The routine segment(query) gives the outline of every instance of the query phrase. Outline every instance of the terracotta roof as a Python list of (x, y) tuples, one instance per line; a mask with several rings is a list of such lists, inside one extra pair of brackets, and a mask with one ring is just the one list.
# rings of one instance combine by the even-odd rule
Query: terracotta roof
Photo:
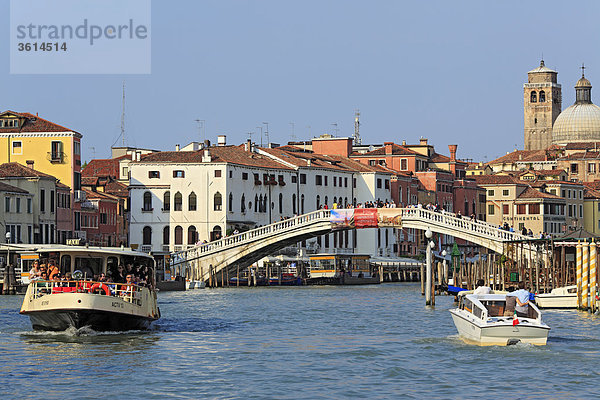
[[(403, 146), (394, 143), (391, 145), (392, 149), (392, 155), (418, 156), (426, 157), (421, 154), (411, 150)], [(386, 156), (386, 147), (384, 146), (366, 153), (360, 153), (354, 152), (350, 155), (353, 157), (362, 157), (381, 156)]]
[(489, 162), (490, 165), (499, 164), (521, 162), (547, 161), (546, 150), (516, 150), (512, 152)]
[(25, 122), (21, 126), (14, 128), (0, 128), (0, 132), (13, 133), (24, 133), (47, 132), (74, 132), (80, 134), (73, 130), (49, 121), (36, 115), (25, 112), (16, 112), (8, 110), (0, 113), (0, 118), (8, 114), (14, 115), (18, 117), (25, 118)]
[(589, 187), (585, 187), (584, 190), (584, 198), (595, 199), (600, 199), (600, 190), (594, 189)]
[(526, 174), (528, 173), (532, 173), (536, 175), (537, 176), (558, 176), (562, 174), (566, 173), (566, 171), (562, 169), (556, 169), (552, 170), (527, 170), (520, 173), (521, 176)]
[(25, 166), (15, 162), (5, 163), (0, 165), (0, 177), (6, 178), (19, 177), (35, 177), (46, 178), (50, 179), (57, 180), (55, 177), (41, 172)]
[[(264, 155), (245, 151), (244, 144), (240, 146), (215, 146), (209, 148), (212, 163), (229, 163), (254, 167), (258, 167), (276, 169), (291, 169), (291, 168)], [(202, 159), (204, 154), (204, 150), (196, 151), (169, 151), (147, 154), (139, 163), (202, 163)]]
[(93, 177), (106, 176), (119, 177), (119, 159), (93, 159), (83, 168), (81, 172), (83, 177)]
[(12, 192), (16, 193), (29, 194), (29, 192), (25, 190), (8, 184), (1, 182), (0, 183), (0, 192)]
[(474, 175), (473, 177), (479, 186), (480, 185), (506, 184), (519, 184), (523, 185), (525, 183), (512, 176), (506, 175)]
[(107, 183), (104, 187), (105, 193), (108, 193), (115, 196), (122, 198), (126, 198), (129, 196), (129, 192), (128, 187), (126, 184), (116, 181), (111, 180), (111, 181)]
[(580, 152), (571, 154), (567, 156), (560, 157), (558, 160), (562, 161), (565, 160), (581, 160), (596, 159), (600, 159), (600, 152), (598, 151), (583, 151), (585, 152)]
[(310, 167), (352, 172), (367, 172), (396, 173), (389, 169), (379, 165), (373, 166), (367, 165), (347, 157), (332, 155), (315, 154), (311, 152), (295, 151), (285, 151), (280, 148), (270, 149), (266, 148), (262, 150), (286, 162), (294, 165), (298, 167), (307, 167), (310, 160)]
[(576, 143), (568, 143), (564, 146), (565, 150), (583, 150), (600, 149), (600, 142), (580, 142)]
[(115, 201), (119, 199), (116, 196), (101, 192), (84, 189), (86, 193), (86, 198), (89, 199), (110, 200)]
[(70, 190), (70, 187), (68, 185), (64, 184), (59, 181), (58, 182), (57, 180), (56, 185), (57, 188), (66, 189)]
[(591, 182), (586, 182), (582, 183), (588, 188), (594, 189), (596, 190), (600, 190), (600, 181), (595, 181)]
[(529, 187), (528, 187), (516, 198), (521, 199), (539, 198), (558, 199), (562, 199), (561, 197), (548, 193), (541, 192), (533, 188)]
[(81, 184), (87, 186), (96, 186), (98, 183), (98, 177), (93, 176), (91, 177), (83, 176), (81, 179)]

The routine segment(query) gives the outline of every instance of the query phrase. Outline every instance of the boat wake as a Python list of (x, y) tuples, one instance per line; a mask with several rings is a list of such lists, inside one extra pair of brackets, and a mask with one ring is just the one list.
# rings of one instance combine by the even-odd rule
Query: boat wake
[(63, 331), (40, 331), (42, 330), (26, 331), (16, 332), (16, 334), (27, 337), (76, 337), (99, 336), (126, 335), (146, 333), (147, 331), (136, 330), (124, 331), (96, 331), (88, 326), (78, 328), (70, 327)]

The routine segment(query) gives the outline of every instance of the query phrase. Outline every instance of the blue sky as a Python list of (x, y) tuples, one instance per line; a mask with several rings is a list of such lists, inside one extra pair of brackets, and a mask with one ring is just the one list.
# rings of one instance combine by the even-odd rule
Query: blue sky
[[(0, 110), (30, 111), (85, 134), (82, 148), (85, 159), (107, 157), (120, 134), (122, 82), (126, 83), (126, 144), (167, 150), (199, 138), (196, 119), (206, 120), (206, 137), (215, 143), (217, 134), (226, 134), (228, 143), (242, 143), (252, 130), (256, 140), (262, 122), (268, 122), (272, 142), (284, 143), (290, 140), (293, 122), (297, 141), (333, 131), (336, 123), (341, 137), (352, 135), (354, 109), (360, 109), (363, 144), (390, 141), (415, 143), (424, 136), (443, 154), (448, 154), (447, 144), (459, 144), (458, 156), (485, 162), (523, 146), (523, 88), (527, 71), (537, 66), (543, 53), (546, 65), (556, 70), (563, 89), (563, 109), (574, 103), (574, 85), (580, 75), (580, 64), (586, 62), (586, 77), (600, 88), (600, 53), (597, 45), (600, 34), (600, 2), (442, 1), (192, 1), (152, 1), (152, 73), (148, 75), (9, 75), (9, 40), (0, 40)], [(0, 15), (3, 34), (8, 39), (9, 14)], [(0, 0), (0, 6), (8, 7), (9, 0)]]

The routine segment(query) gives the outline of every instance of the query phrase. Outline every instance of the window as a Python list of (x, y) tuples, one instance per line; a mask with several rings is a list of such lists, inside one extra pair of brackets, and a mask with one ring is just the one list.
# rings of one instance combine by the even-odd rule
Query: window
[(229, 178), (233, 178), (233, 171), (229, 171)]
[(151, 245), (152, 235), (152, 230), (150, 226), (145, 226), (143, 229), (143, 245)]
[(189, 196), (188, 197), (188, 210), (191, 211), (196, 211), (197, 207), (197, 198), (194, 192), (191, 192)]
[(170, 237), (170, 231), (169, 226), (165, 226), (163, 229), (163, 245), (169, 245)]
[(400, 160), (400, 169), (404, 171), (408, 169), (408, 160), (404, 158)]
[(517, 204), (517, 214), (526, 214), (526, 204)]
[(174, 211), (182, 211), (182, 194), (179, 192), (177, 192), (174, 197)]
[(579, 199), (582, 199), (583, 197), (583, 191), (579, 191)]
[(16, 213), (21, 213), (21, 198), (17, 197), (15, 200), (16, 204)]
[(503, 213), (504, 215), (508, 215), (509, 213), (509, 205), (507, 204), (503, 204)]
[(62, 162), (64, 154), (62, 148), (63, 143), (60, 141), (52, 141), (51, 144), (51, 152), (50, 154), (51, 158), (51, 162)]
[(127, 179), (129, 176), (129, 172), (128, 167), (122, 167), (122, 179)]
[(571, 173), (575, 173), (574, 174), (578, 173), (578, 164), (574, 163), (570, 165)]
[(562, 196), (560, 197), (566, 198), (566, 190), (564, 189), (562, 189), (561, 194)]
[(185, 172), (182, 170), (174, 170), (173, 173), (173, 178), (184, 178), (185, 176)]
[(493, 197), (495, 195), (495, 191), (493, 190), (488, 190), (488, 196)]
[(596, 164), (594, 163), (588, 163), (588, 173), (594, 174), (596, 171)]
[(372, 166), (376, 166), (377, 164), (377, 160), (369, 160), (369, 165)]
[(317, 186), (321, 186), (322, 184), (322, 176), (320, 175), (316, 175), (315, 178), (315, 183)]
[(301, 194), (300, 211), (301, 214), (304, 214), (304, 194)]
[(384, 188), (386, 189), (390, 189), (390, 182), (387, 178), (385, 181), (384, 179)]
[(297, 183), (297, 176), (293, 175), (291, 178), (291, 182), (293, 183)]
[(377, 180), (377, 187), (378, 189), (382, 188), (382, 181), (379, 177)]
[(580, 217), (583, 217), (583, 205), (579, 205), (579, 213)]
[(333, 179), (333, 186), (336, 187), (337, 185), (337, 177), (334, 176)]
[(197, 232), (195, 226), (191, 225), (193, 226), (189, 226), (188, 231), (188, 245), (193, 245), (198, 241), (197, 238)]
[(42, 189), (40, 191), (40, 212), (44, 213), (45, 211), (45, 191), (46, 190)]
[(27, 213), (30, 214), (32, 213), (32, 200), (33, 199), (29, 198), (27, 200)]
[(220, 193), (218, 191), (214, 196), (214, 211), (221, 211), (222, 209), (222, 197)]
[(243, 172), (242, 175), (242, 180), (248, 180), (248, 173)]
[(223, 171), (219, 170), (214, 170), (214, 177), (221, 177), (221, 172)]
[(321, 208), (320, 205), (320, 195), (317, 195), (316, 198), (316, 208), (317, 210)]
[(543, 90), (539, 92), (539, 102), (544, 102), (546, 101), (545, 97), (545, 93)]
[(292, 197), (292, 213), (295, 214), (297, 213), (297, 209), (296, 200), (297, 199), (296, 194), (293, 194)]
[(300, 174), (300, 184), (306, 184), (306, 174)]
[(529, 204), (529, 214), (539, 214), (540, 212), (540, 204), (538, 203), (532, 203), (534, 204)]
[(278, 197), (279, 213), (282, 214), (283, 212), (283, 194), (280, 193)]
[(344, 187), (348, 187), (348, 179), (346, 176), (344, 179)]
[(357, 186), (357, 179), (355, 178), (353, 178), (353, 188), (356, 188)]
[(142, 211), (152, 211), (152, 194), (148, 191), (144, 193), (143, 198), (143, 206)]
[(479, 194), (479, 201), (480, 203), (484, 203), (486, 200), (486, 198), (484, 194)]
[(170, 211), (170, 191), (166, 191), (163, 196), (163, 211)]
[(246, 208), (245, 201), (245, 194), (242, 194), (241, 201), (241, 212), (244, 213), (245, 213)]
[(505, 196), (509, 196), (509, 191), (508, 189), (504, 189), (502, 192), (502, 195)]
[(180, 226), (176, 226), (175, 229), (175, 245), (182, 245), (183, 243), (183, 228)]
[(12, 144), (12, 154), (15, 155), (21, 155), (22, 153), (22, 141), (13, 141)]
[(532, 91), (530, 97), (530, 102), (532, 103), (536, 103), (537, 101), (537, 93), (534, 91)]
[(156, 178), (160, 178), (160, 172), (158, 171), (149, 171), (148, 173), (148, 177), (151, 179)]
[(493, 204), (489, 204), (491, 205), (488, 205), (488, 215), (494, 215), (495, 213), (495, 209)]
[(108, 219), (107, 218), (107, 213), (100, 213), (100, 217), (99, 220), (100, 224), (107, 224)]
[(81, 190), (81, 173), (79, 172), (74, 172), (73, 176), (74, 178), (74, 185), (73, 190)]
[(324, 186), (328, 186), (328, 176), (324, 176)]
[(52, 189), (50, 192), (50, 211), (51, 213), (55, 212), (55, 193)]
[(78, 141), (74, 141), (74, 154), (77, 155), (81, 155), (81, 143)]
[(8, 213), (10, 212), (10, 197), (6, 196), (8, 197), (5, 197), (5, 212)]

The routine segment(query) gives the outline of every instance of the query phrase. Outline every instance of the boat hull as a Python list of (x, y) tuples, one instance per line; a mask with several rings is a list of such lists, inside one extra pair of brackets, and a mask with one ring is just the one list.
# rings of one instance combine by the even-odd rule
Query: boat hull
[(535, 298), (536, 305), (541, 308), (577, 308), (577, 295), (556, 295), (549, 294), (545, 295), (537, 295)]
[(88, 327), (96, 331), (115, 331), (146, 330), (155, 319), (116, 313), (88, 310), (54, 310), (50, 311), (44, 311), (32, 312), (28, 314), (34, 330), (57, 331), (63, 331), (71, 327), (76, 329)]
[(520, 324), (513, 326), (512, 320), (507, 319), (505, 323), (500, 323), (496, 322), (489, 325), (482, 325), (471, 319), (460, 314), (460, 312), (455, 310), (450, 310), (454, 322), (458, 332), (462, 339), (468, 343), (486, 346), (495, 345), (503, 346), (520, 342), (538, 345), (546, 345), (550, 328), (544, 325), (537, 325), (532, 320), (522, 319)]

